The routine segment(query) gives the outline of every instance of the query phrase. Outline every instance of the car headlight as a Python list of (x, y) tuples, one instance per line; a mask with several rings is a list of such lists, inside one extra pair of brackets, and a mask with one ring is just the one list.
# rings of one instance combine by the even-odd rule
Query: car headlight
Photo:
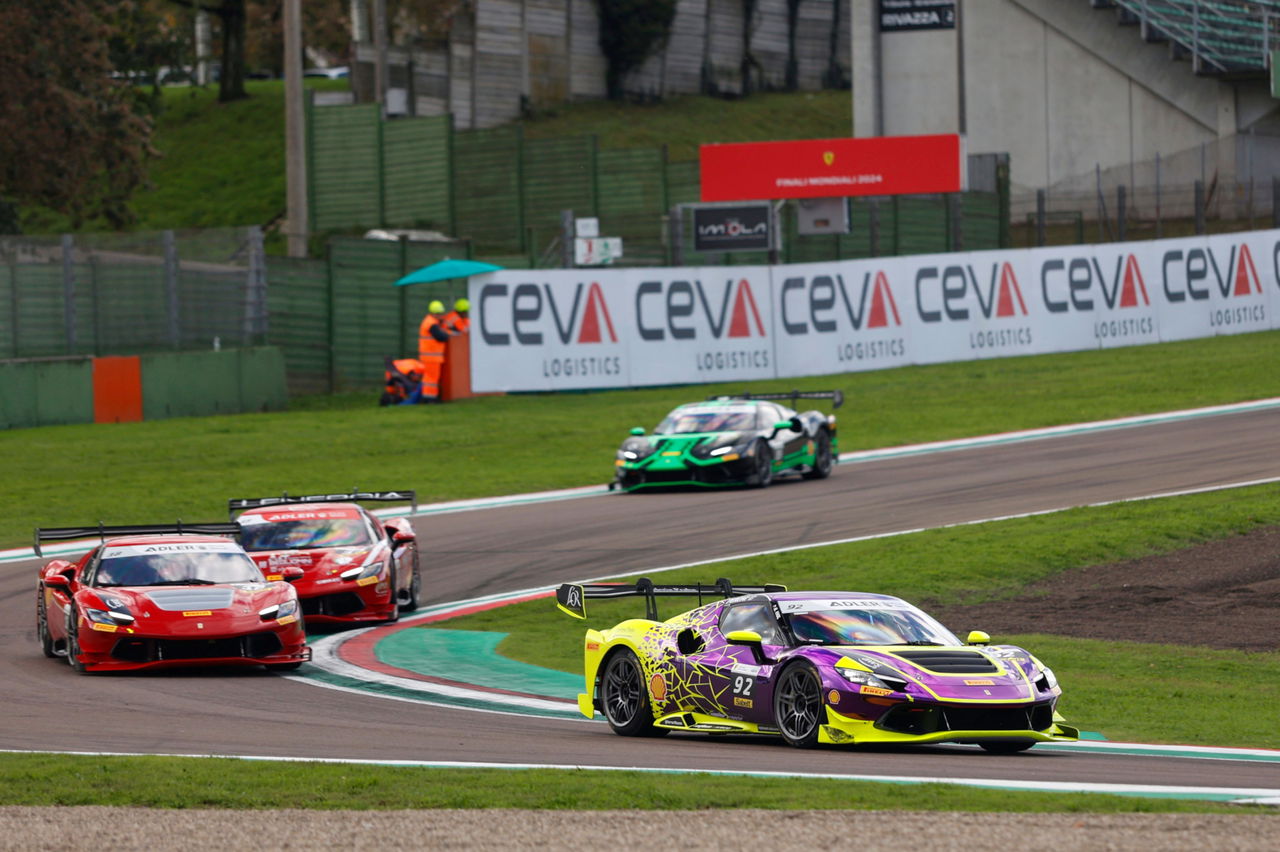
[(365, 562), (360, 565), (348, 569), (344, 571), (339, 575), (342, 580), (353, 580), (369, 578), (377, 575), (381, 570), (384, 564), (381, 559), (370, 556)]
[(636, 461), (649, 456), (654, 452), (654, 447), (647, 439), (636, 437), (625, 440), (617, 452), (617, 458), (624, 461)]
[(857, 669), (842, 667), (837, 667), (833, 670), (848, 682), (883, 689), (890, 689), (891, 687), (873, 673)]
[(105, 610), (90, 608), (84, 610), (85, 615), (91, 622), (106, 625), (132, 625), (136, 619), (131, 614), (117, 610)]
[(727, 432), (703, 442), (692, 449), (692, 454), (701, 458), (717, 458), (733, 452), (742, 439), (741, 433), (736, 432)]
[(1054, 673), (1048, 666), (1039, 665), (1039, 675), (1036, 682), (1037, 687), (1042, 691), (1049, 691), (1058, 687), (1058, 682)]
[(298, 603), (296, 599), (287, 601), (281, 604), (273, 605), (266, 607), (258, 612), (263, 621), (278, 620), (296, 614), (298, 607)]

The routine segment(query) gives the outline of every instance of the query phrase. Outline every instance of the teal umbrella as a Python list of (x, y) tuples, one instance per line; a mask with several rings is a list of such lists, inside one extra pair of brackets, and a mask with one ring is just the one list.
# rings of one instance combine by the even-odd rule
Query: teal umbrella
[(501, 270), (503, 267), (481, 261), (446, 259), (416, 270), (395, 282), (399, 286), (468, 277), (474, 275)]

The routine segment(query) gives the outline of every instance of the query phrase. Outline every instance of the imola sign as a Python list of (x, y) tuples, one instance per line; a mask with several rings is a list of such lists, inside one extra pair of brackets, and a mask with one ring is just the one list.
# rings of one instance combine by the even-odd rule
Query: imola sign
[(687, 384), (834, 374), (906, 365), (1122, 346), (1280, 328), (1280, 230), (1171, 240), (916, 256), (774, 266), (553, 270), (504, 270), (470, 279), (473, 388), (479, 391), (515, 391)]

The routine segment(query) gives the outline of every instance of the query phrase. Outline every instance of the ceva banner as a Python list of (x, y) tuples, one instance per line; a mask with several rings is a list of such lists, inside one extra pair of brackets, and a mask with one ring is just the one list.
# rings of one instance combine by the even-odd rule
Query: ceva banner
[(472, 328), (472, 387), (478, 391), (557, 390), (775, 378), (769, 267), (707, 267), (699, 268), (655, 269), (502, 271), (470, 280), (469, 293), (474, 315)]
[(479, 391), (599, 388), (809, 376), (922, 364), (1134, 345), (1280, 328), (1280, 230), (1158, 241), (930, 255), (761, 267), (524, 271), (506, 270), (471, 281), (473, 386)]

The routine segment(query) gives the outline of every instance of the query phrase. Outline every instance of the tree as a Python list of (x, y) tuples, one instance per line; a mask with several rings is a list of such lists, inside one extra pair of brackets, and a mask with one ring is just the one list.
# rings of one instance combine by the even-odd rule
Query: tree
[(133, 220), (127, 202), (145, 178), (145, 160), (154, 153), (150, 146), (151, 123), (126, 82), (113, 78), (107, 47), (115, 33), (111, 21), (125, 0), (45, 0), (38, 4), (23, 0), (0, 0), (0, 128), (0, 195), (20, 204), (41, 205), (70, 216), (75, 225), (100, 216), (118, 228)]
[(606, 87), (608, 98), (619, 101), (625, 96), (624, 83), (626, 74), (638, 67), (656, 50), (667, 42), (676, 11), (676, 0), (597, 0), (600, 16), (599, 43), (606, 60)]
[(219, 102), (228, 102), (248, 97), (245, 87), (246, 65), (246, 25), (247, 17), (246, 0), (169, 0), (171, 2), (189, 9), (208, 12), (217, 19), (221, 35), (221, 69), (219, 77)]

